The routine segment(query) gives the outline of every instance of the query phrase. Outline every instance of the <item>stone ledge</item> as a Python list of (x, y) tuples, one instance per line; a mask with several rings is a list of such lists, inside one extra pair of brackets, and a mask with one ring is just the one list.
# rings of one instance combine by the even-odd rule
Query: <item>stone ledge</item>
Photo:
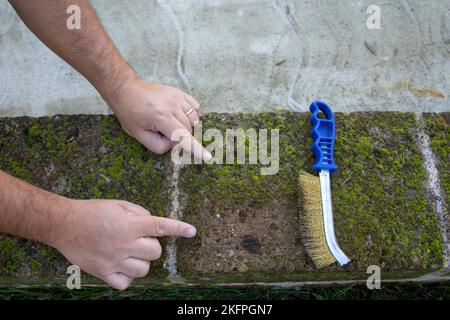
[[(191, 284), (288, 283), (366, 279), (366, 267), (374, 263), (381, 267), (385, 279), (407, 279), (441, 269), (443, 244), (436, 216), (427, 197), (421, 156), (416, 139), (417, 124), (413, 113), (365, 113), (337, 114), (337, 133), (336, 160), (341, 170), (332, 177), (336, 232), (339, 243), (354, 262), (344, 268), (334, 266), (316, 271), (305, 254), (298, 229), (297, 180), (298, 170), (309, 170), (314, 159), (308, 150), (310, 145), (308, 115), (300, 113), (270, 113), (266, 114), (209, 114), (203, 118), (203, 129), (255, 128), (280, 130), (280, 172), (274, 176), (260, 176), (260, 165), (200, 165), (186, 166), (181, 170), (179, 187), (184, 205), (182, 209), (183, 219), (197, 226), (199, 235), (191, 240), (177, 240), (177, 268), (180, 281)], [(173, 168), (169, 156), (155, 156), (124, 134), (116, 120), (109, 116), (84, 116), (80, 115), (45, 118), (0, 118), (0, 169), (48, 190), (76, 198), (119, 198), (137, 203), (162, 216), (170, 212), (170, 179)], [(0, 234), (0, 273), (2, 285), (31, 282), (47, 284), (64, 276), (67, 263), (57, 252), (42, 245)], [(430, 119), (426, 121), (431, 139), (443, 157), (439, 163), (443, 190), (448, 181), (447, 154), (436, 146), (442, 144), (441, 131), (448, 132), (448, 114), (440, 114), (439, 126), (435, 127)], [(164, 257), (155, 263), (150, 276), (137, 282), (148, 285), (159, 285), (173, 282), (163, 266)], [(426, 120), (437, 115), (426, 115)]]

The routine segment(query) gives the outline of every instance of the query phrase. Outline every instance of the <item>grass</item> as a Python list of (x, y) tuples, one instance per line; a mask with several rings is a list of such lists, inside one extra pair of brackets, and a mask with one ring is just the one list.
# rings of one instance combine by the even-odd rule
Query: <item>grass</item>
[(152, 289), (134, 288), (121, 292), (107, 288), (84, 288), (80, 290), (70, 290), (62, 288), (42, 288), (44, 287), (26, 289), (10, 288), (0, 288), (0, 300), (82, 300), (86, 299), (93, 300), (139, 300), (148, 299), (177, 300), (181, 299), (192, 300), (244, 300), (248, 299), (267, 300), (290, 300), (294, 299), (311, 300), (427, 300), (450, 300), (450, 287), (448, 283), (440, 283), (438, 284), (396, 284), (382, 285), (381, 290), (368, 290), (364, 285), (353, 285), (340, 287), (318, 288), (284, 289), (255, 287), (247, 288), (197, 288), (193, 289), (183, 288)]

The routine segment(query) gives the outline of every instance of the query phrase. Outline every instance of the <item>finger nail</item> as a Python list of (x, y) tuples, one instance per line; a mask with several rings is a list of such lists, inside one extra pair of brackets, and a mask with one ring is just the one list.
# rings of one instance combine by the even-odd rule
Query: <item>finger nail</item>
[(194, 227), (188, 227), (190, 228), (186, 229), (185, 233), (186, 237), (193, 237), (195, 236), (197, 231), (196, 230)]

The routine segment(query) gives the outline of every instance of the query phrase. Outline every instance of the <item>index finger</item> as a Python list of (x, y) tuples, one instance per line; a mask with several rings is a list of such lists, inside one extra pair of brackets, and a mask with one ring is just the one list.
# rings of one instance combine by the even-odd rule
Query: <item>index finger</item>
[(211, 160), (212, 156), (190, 133), (179, 120), (175, 118), (171, 118), (166, 120), (158, 130), (171, 140), (173, 142), (179, 142), (181, 147), (192, 154), (198, 159), (207, 160), (205, 161)]
[(143, 221), (141, 231), (141, 236), (146, 237), (176, 236), (190, 238), (194, 237), (196, 234), (196, 228), (189, 224), (181, 221), (172, 219), (152, 216), (147, 216)]

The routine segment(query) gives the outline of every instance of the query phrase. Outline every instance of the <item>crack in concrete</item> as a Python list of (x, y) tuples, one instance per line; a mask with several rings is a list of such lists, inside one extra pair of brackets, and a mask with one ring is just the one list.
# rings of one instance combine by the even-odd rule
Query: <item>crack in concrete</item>
[[(182, 217), (182, 211), (180, 203), (180, 197), (179, 180), (181, 165), (174, 164), (170, 183), (171, 195), (170, 193), (171, 209), (169, 218), (174, 219), (180, 220)], [(169, 271), (169, 276), (177, 276), (177, 246), (175, 238), (170, 238), (166, 248), (167, 253), (165, 262), (164, 263), (164, 267)]]
[[(296, 71), (292, 80), (287, 94), (286, 103), (289, 108), (294, 111), (306, 111), (293, 97), (294, 90), (300, 76), (300, 72), (302, 60), (303, 59), (299, 58), (295, 66)], [(271, 3), (273, 7), (279, 16), (283, 19), (285, 19), (287, 24), (295, 34), (298, 39), (298, 43), (301, 44), (300, 34), (298, 26), (295, 21), (292, 17), (292, 13), (290, 9), (288, 13), (285, 9), (287, 5), (283, 8), (278, 4), (276, 0)], [(298, 53), (298, 56), (302, 55), (304, 50), (300, 49)]]
[(184, 72), (184, 49), (185, 45), (184, 38), (184, 32), (178, 19), (178, 18), (170, 6), (166, 1), (162, 0), (156, 0), (161, 9), (167, 16), (174, 26), (178, 37), (178, 45), (177, 60), (176, 64), (177, 68), (177, 72), (183, 84), (187, 90), (189, 94), (192, 94), (191, 86), (187, 77)]
[[(377, 92), (378, 85), (407, 80), (419, 87), (429, 87), (444, 92), (449, 85), (448, 66), (448, 54), (450, 41), (446, 16), (449, 6), (447, 2), (435, 0), (426, 3), (415, 1), (387, 1), (381, 4), (383, 30), (366, 30), (365, 2), (342, 1), (338, 3), (327, 1), (267, 0), (263, 1), (200, 1), (139, 0), (132, 6), (117, 0), (111, 5), (98, 0), (93, 2), (106, 29), (129, 63), (149, 80), (173, 85), (192, 90), (207, 112), (251, 112), (272, 111), (274, 103), (290, 109), (306, 108), (310, 101), (320, 98), (328, 101), (335, 106), (336, 111), (415, 111), (444, 112), (450, 110), (448, 97), (436, 99), (429, 96), (421, 96), (419, 109), (412, 108), (409, 94), (398, 91)], [(6, 2), (0, 2), (0, 26), (3, 42), (0, 57), (6, 68), (0, 68), (0, 114), (7, 116), (44, 116), (58, 114), (104, 114), (109, 112), (105, 104), (85, 80), (56, 57), (29, 32)], [(288, 58), (289, 66), (279, 70), (275, 82), (264, 81), (270, 76), (271, 46), (286, 28), (288, 36), (283, 39), (283, 59)], [(363, 44), (364, 40), (377, 43), (378, 57), (368, 56)], [(267, 51), (254, 52), (249, 44), (253, 40)], [(298, 70), (298, 59), (302, 59), (299, 79), (293, 77)], [(49, 63), (34, 63), (33, 56)], [(84, 100), (75, 104), (66, 97)], [(265, 101), (272, 89), (275, 96)], [(367, 86), (375, 86), (373, 90), (366, 90)], [(262, 61), (260, 68), (255, 61)], [(298, 37), (292, 29), (297, 29)]]

